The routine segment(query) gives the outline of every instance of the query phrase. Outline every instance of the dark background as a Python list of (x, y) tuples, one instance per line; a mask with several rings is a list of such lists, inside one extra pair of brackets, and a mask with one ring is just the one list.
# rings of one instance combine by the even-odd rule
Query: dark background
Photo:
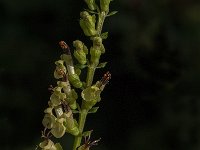
[[(92, 139), (102, 138), (100, 144), (93, 149), (101, 150), (200, 150), (200, 144), (200, 25), (200, 4), (198, 0), (156, 0), (152, 1), (148, 0), (115, 0), (111, 6), (111, 10), (119, 10), (118, 14), (107, 19), (104, 27), (104, 31), (109, 31), (109, 38), (105, 41), (106, 55), (102, 57), (102, 61), (107, 61), (109, 62), (106, 68), (102, 70), (98, 70), (94, 80), (98, 80), (108, 69), (112, 74), (112, 79), (102, 95), (102, 101), (98, 104), (100, 108), (96, 114), (89, 115), (87, 121), (86, 129), (94, 129), (94, 133)], [(46, 107), (50, 94), (47, 89), (50, 84), (55, 85), (56, 81), (53, 77), (54, 63), (59, 57), (61, 53), (58, 43), (61, 40), (65, 40), (68, 44), (72, 46), (72, 41), (78, 39), (90, 44), (88, 40), (83, 34), (79, 26), (79, 12), (87, 7), (82, 0), (1, 0), (0, 3), (0, 150), (33, 150), (37, 144), (41, 141), (40, 137), (42, 128), (41, 121), (43, 117), (43, 111)], [(70, 149), (74, 139), (70, 136), (65, 136), (62, 142), (65, 149)]]

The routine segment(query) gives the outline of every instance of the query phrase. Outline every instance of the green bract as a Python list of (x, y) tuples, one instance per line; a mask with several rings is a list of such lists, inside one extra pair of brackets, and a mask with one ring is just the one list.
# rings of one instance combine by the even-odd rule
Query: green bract
[(83, 31), (86, 36), (93, 36), (97, 34), (96, 28), (95, 27), (96, 19), (95, 15), (92, 15), (92, 16), (86, 11), (84, 11), (80, 13), (81, 18), (80, 21), (80, 25)]
[(100, 0), (100, 6), (102, 11), (109, 11), (109, 5), (111, 1), (112, 0)]

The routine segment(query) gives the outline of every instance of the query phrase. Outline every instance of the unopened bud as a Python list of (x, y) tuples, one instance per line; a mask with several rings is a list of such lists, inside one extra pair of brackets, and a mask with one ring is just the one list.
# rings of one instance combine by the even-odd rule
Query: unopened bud
[(82, 82), (80, 80), (79, 76), (76, 74), (69, 74), (69, 76), (68, 77), (70, 82), (73, 86), (77, 88), (81, 88), (82, 86)]
[(96, 19), (95, 15), (92, 15), (92, 16), (86, 11), (84, 11), (80, 13), (81, 18), (80, 21), (80, 25), (83, 31), (86, 36), (92, 36), (96, 35), (97, 32), (95, 28)]
[(74, 52), (75, 59), (76, 58), (79, 62), (79, 63), (83, 65), (86, 64), (87, 60), (86, 61), (87, 48), (81, 41), (77, 40), (73, 42), (74, 47), (76, 48)]
[(95, 10), (96, 8), (95, 0), (85, 0), (85, 1), (88, 6), (90, 10)]
[(112, 0), (100, 0), (100, 6), (102, 11), (109, 11), (109, 5), (111, 1)]

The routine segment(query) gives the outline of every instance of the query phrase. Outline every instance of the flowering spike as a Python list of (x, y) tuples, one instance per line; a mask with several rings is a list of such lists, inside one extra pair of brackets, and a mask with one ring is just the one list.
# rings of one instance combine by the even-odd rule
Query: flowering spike
[[(84, 132), (84, 128), (87, 115), (92, 113), (96, 113), (99, 107), (95, 106), (101, 99), (101, 94), (104, 88), (111, 78), (111, 74), (108, 72), (105, 73), (101, 79), (94, 84), (94, 78), (95, 72), (97, 68), (103, 68), (106, 66), (106, 62), (102, 63), (100, 60), (101, 55), (105, 52), (105, 48), (102, 41), (108, 37), (108, 32), (102, 33), (103, 28), (103, 24), (106, 17), (110, 16), (116, 13), (116, 11), (109, 13), (109, 5), (112, 0), (97, 0), (101, 4), (97, 5), (96, 0), (84, 0), (87, 5), (89, 9), (84, 10), (80, 14), (80, 21), (79, 19), (80, 26), (84, 33), (92, 42), (92, 46), (87, 48), (83, 42), (79, 40), (75, 40), (73, 43), (74, 48), (71, 54), (70, 48), (65, 41), (60, 41), (59, 44), (64, 53), (60, 56), (60, 60), (56, 61), (55, 64), (54, 76), (57, 80), (57, 84), (54, 88), (51, 84), (48, 89), (51, 93), (50, 98), (48, 102), (48, 106), (44, 112), (44, 117), (42, 123), (44, 127), (44, 131), (42, 133), (42, 138), (43, 140), (36, 149), (40, 148), (42, 150), (63, 150), (59, 143), (54, 144), (50, 139), (51, 135), (55, 138), (62, 138), (67, 132), (75, 137), (73, 148), (73, 150), (89, 150), (92, 145), (97, 145), (100, 140), (100, 137), (98, 140), (90, 141), (90, 136), (92, 131), (88, 131)], [(86, 80), (82, 82), (80, 78), (81, 73), (86, 75)], [(81, 145), (82, 137), (84, 137), (85, 141), (83, 145)], [(78, 100), (77, 100), (79, 95), (82, 97)], [(73, 61), (74, 56), (77, 61)], [(78, 113), (75, 115), (73, 114)]]

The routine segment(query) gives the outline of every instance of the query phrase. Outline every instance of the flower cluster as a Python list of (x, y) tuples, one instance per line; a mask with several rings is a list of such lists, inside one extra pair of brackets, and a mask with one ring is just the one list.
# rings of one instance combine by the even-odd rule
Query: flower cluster
[[(80, 40), (75, 40), (73, 43), (73, 53), (71, 53), (71, 49), (64, 41), (60, 41), (59, 44), (64, 53), (60, 57), (60, 59), (55, 62), (54, 76), (57, 81), (56, 87), (50, 86), (51, 95), (48, 103), (48, 107), (44, 111), (44, 117), (42, 121), (44, 128), (42, 135), (43, 141), (39, 144), (39, 148), (43, 150), (62, 150), (62, 146), (58, 143), (54, 144), (54, 142), (49, 138), (52, 136), (56, 138), (61, 138), (67, 133), (72, 135), (75, 137), (74, 146), (73, 150), (88, 150), (92, 145), (96, 145), (99, 140), (91, 142), (89, 141), (91, 133), (89, 131), (83, 132), (83, 130), (87, 114), (90, 113), (95, 113), (97, 110), (99, 108), (94, 106), (101, 100), (101, 94), (105, 86), (111, 78), (111, 74), (107, 72), (103, 75), (102, 79), (93, 84), (93, 79), (96, 69), (105, 67), (106, 62), (100, 63), (100, 59), (101, 55), (105, 53), (105, 49), (103, 44), (103, 40), (107, 39), (107, 32), (101, 33), (102, 28), (104, 20), (107, 16), (113, 15), (112, 11), (109, 15), (109, 5), (111, 0), (101, 0), (98, 6), (94, 0), (85, 0), (86, 4), (88, 5), (88, 9), (80, 13), (80, 26), (82, 29), (84, 34), (89, 37), (92, 42), (92, 46), (88, 49), (86, 45)], [(89, 136), (83, 145), (81, 145), (81, 138)], [(87, 73), (85, 80), (81, 74), (85, 68)], [(79, 116), (79, 119), (75, 114), (76, 112)]]

